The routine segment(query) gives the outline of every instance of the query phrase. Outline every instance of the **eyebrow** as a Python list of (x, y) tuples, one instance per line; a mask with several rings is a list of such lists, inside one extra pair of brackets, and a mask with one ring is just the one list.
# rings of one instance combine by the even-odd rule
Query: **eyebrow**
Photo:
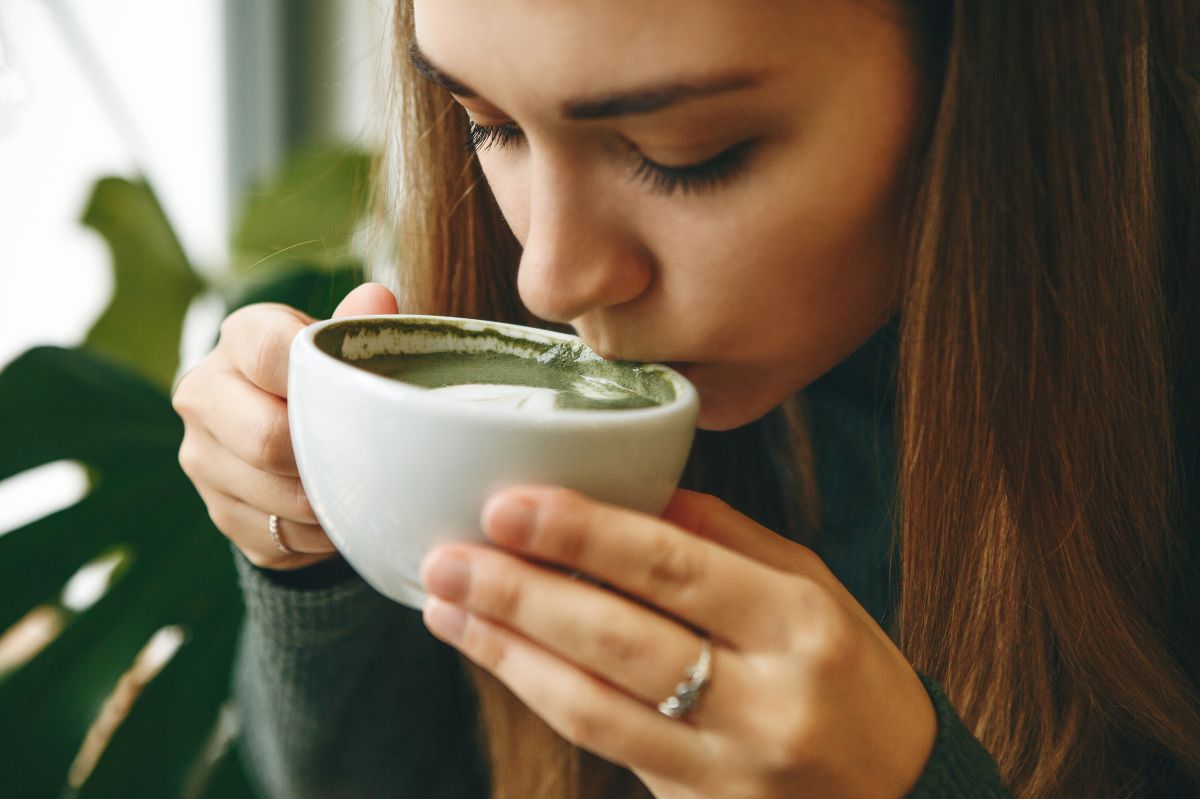
[[(560, 104), (560, 113), (564, 118), (574, 120), (594, 120), (654, 112), (686, 100), (743, 90), (761, 85), (762, 73), (741, 71), (693, 80), (668, 81), (598, 97), (567, 100)], [(466, 98), (478, 98), (478, 93), (431, 62), (413, 39), (409, 47), (410, 61), (422, 77), (456, 95)]]

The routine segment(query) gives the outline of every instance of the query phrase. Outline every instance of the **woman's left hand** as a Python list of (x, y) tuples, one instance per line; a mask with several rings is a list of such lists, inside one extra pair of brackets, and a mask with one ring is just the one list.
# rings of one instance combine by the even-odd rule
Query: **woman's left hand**
[[(491, 499), (483, 513), (484, 532), (497, 548), (463, 543), (439, 546), (423, 563), (422, 580), (432, 596), (423, 613), (429, 630), (493, 673), (567, 740), (634, 771), (657, 797), (901, 797), (916, 783), (933, 746), (937, 723), (928, 695), (904, 656), (812, 551), (767, 530), (712, 496), (679, 490), (661, 519), (600, 503), (565, 489), (530, 487), (505, 490)], [(711, 638), (711, 678), (694, 709), (679, 720), (657, 710), (701, 652), (702, 635)]]

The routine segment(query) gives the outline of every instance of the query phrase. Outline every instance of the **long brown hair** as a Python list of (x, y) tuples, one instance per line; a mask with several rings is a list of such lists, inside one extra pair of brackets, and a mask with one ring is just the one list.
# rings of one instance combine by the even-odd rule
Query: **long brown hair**
[(1190, 524), (1185, 523), (1180, 445), (1174, 410), (1196, 416), (1197, 393), (1182, 377), (1197, 366), (1187, 352), (1199, 338), (1195, 308), (1200, 202), (1200, 94), (1196, 4), (1183, 2), (1045, 3), (1032, 1), (1003, 4), (955, 3), (942, 90), (914, 218), (919, 219), (909, 260), (901, 336), (899, 398), (903, 574), (900, 623), (902, 648), (916, 667), (939, 677), (1017, 794), (1032, 796), (1175, 795), (1200, 774), (1200, 711), (1193, 677), (1196, 626), (1182, 627), (1173, 615), (1186, 601)]
[[(1200, 421), (1200, 12), (1191, 0), (977, 3), (966, 0), (914, 0), (906, 5), (926, 89), (926, 114), (913, 156), (910, 199), (902, 220), (906, 248), (897, 387), (900, 646), (914, 666), (941, 681), (962, 717), (995, 758), (1006, 783), (1018, 797), (1185, 795), (1200, 787), (1200, 703), (1197, 699), (1196, 577)], [(396, 15), (391, 120), (399, 122), (384, 159), (383, 215), (391, 234), (390, 261), (378, 275), (397, 288), (404, 309), (535, 323), (518, 301), (515, 278), (520, 251), (464, 142), (462, 112), (449, 96), (418, 78), (408, 66), (411, 4), (400, 0)], [(801, 396), (742, 430), (700, 436), (689, 471), (689, 484), (716, 493), (784, 535), (811, 542), (818, 513)], [(564, 742), (490, 676), (472, 667), (496, 798), (645, 796), (633, 776)]]

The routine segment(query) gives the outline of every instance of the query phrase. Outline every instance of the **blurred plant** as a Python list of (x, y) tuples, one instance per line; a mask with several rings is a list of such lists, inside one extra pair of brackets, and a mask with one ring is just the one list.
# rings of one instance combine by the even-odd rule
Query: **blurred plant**
[[(362, 266), (352, 242), (361, 222), (370, 161), (369, 155), (342, 146), (298, 152), (274, 180), (248, 198), (235, 237), (234, 266), (220, 279), (207, 281), (193, 269), (149, 184), (110, 177), (97, 182), (82, 221), (103, 236), (112, 251), (115, 294), (79, 348), (37, 347), (16, 358), (0, 375), (0, 480), (61, 460), (80, 462), (89, 474), (89, 491), (80, 502), (0, 537), (0, 682), (1, 754), (0, 797), (249, 797), (251, 791), (230, 746), (236, 731), (235, 717), (223, 710), (229, 690), (232, 657), (242, 609), (227, 541), (212, 525), (202, 503), (176, 462), (183, 427), (170, 406), (169, 390), (178, 368), (181, 331), (188, 306), (205, 291), (217, 291), (229, 309), (256, 301), (285, 302), (318, 317), (327, 317), (338, 299), (361, 280)], [(67, 589), (86, 573), (99, 588), (83, 598)]]

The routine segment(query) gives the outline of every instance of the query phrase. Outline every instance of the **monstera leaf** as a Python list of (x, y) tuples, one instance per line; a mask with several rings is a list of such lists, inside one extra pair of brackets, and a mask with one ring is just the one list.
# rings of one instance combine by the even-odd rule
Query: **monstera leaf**
[(250, 193), (246, 199), (233, 242), (235, 265), (242, 281), (261, 282), (262, 275), (300, 266), (317, 266), (332, 269), (344, 268), (358, 263), (354, 238), (360, 228), (364, 209), (370, 194), (369, 180), (372, 158), (366, 153), (349, 147), (336, 145), (315, 145), (296, 152), (269, 183)]
[(179, 340), (185, 315), (192, 300), (204, 290), (204, 282), (196, 275), (151, 188), (144, 182), (111, 177), (97, 182), (82, 222), (102, 235), (111, 250), (115, 288), (111, 302), (89, 332), (85, 343), (90, 349), (115, 356), (159, 386), (169, 387), (179, 365)]
[[(3, 749), (10, 766), (0, 770), (0, 796), (54, 796), (63, 791), (66, 773), (103, 701), (155, 631), (174, 624), (183, 631), (185, 641), (136, 705), (139, 712), (123, 722), (82, 795), (180, 796), (180, 779), (203, 750), (228, 687), (229, 664), (241, 611), (227, 543), (210, 523), (203, 505), (175, 462), (182, 427), (163, 392), (115, 362), (82, 350), (39, 348), (22, 355), (0, 374), (0, 479), (45, 463), (71, 459), (87, 466), (92, 477), (90, 493), (76, 505), (0, 537), (0, 627), (5, 628), (35, 606), (55, 607), (65, 618), (63, 630), (38, 656), (0, 681), (0, 703), (7, 727), (16, 733)], [(58, 600), (63, 584), (77, 569), (106, 552), (121, 552), (125, 563), (109, 590), (87, 611), (71, 614)], [(136, 756), (137, 769), (113, 769), (107, 763)], [(116, 771), (119, 778), (100, 781)]]
[[(42, 650), (12, 666), (0, 665), (0, 797), (166, 797), (247, 799), (252, 793), (231, 748), (222, 708), (229, 694), (232, 657), (243, 610), (227, 541), (212, 525), (203, 504), (176, 462), (183, 429), (166, 392), (177, 370), (180, 330), (189, 302), (206, 287), (192, 269), (148, 185), (112, 178), (98, 182), (84, 220), (106, 238), (113, 255), (117, 291), (80, 349), (45, 347), (30, 350), (0, 371), (0, 481), (55, 461), (72, 461), (85, 466), (89, 490), (79, 503), (0, 536), (0, 636), (39, 612), (56, 620), (57, 630)], [(238, 240), (250, 248), (271, 248), (312, 230), (325, 243), (351, 235), (364, 159), (341, 150), (324, 165), (310, 153), (250, 205), (253, 222), (242, 224)], [(342, 243), (335, 259), (328, 248), (259, 265), (250, 279), (236, 279), (220, 286), (231, 307), (255, 301), (286, 302), (321, 319), (361, 277), (362, 268)], [(109, 563), (108, 587), (94, 603), (80, 607), (64, 599), (64, 585), (86, 565)], [(174, 642), (167, 660), (129, 692), (131, 669), (166, 631)]]

